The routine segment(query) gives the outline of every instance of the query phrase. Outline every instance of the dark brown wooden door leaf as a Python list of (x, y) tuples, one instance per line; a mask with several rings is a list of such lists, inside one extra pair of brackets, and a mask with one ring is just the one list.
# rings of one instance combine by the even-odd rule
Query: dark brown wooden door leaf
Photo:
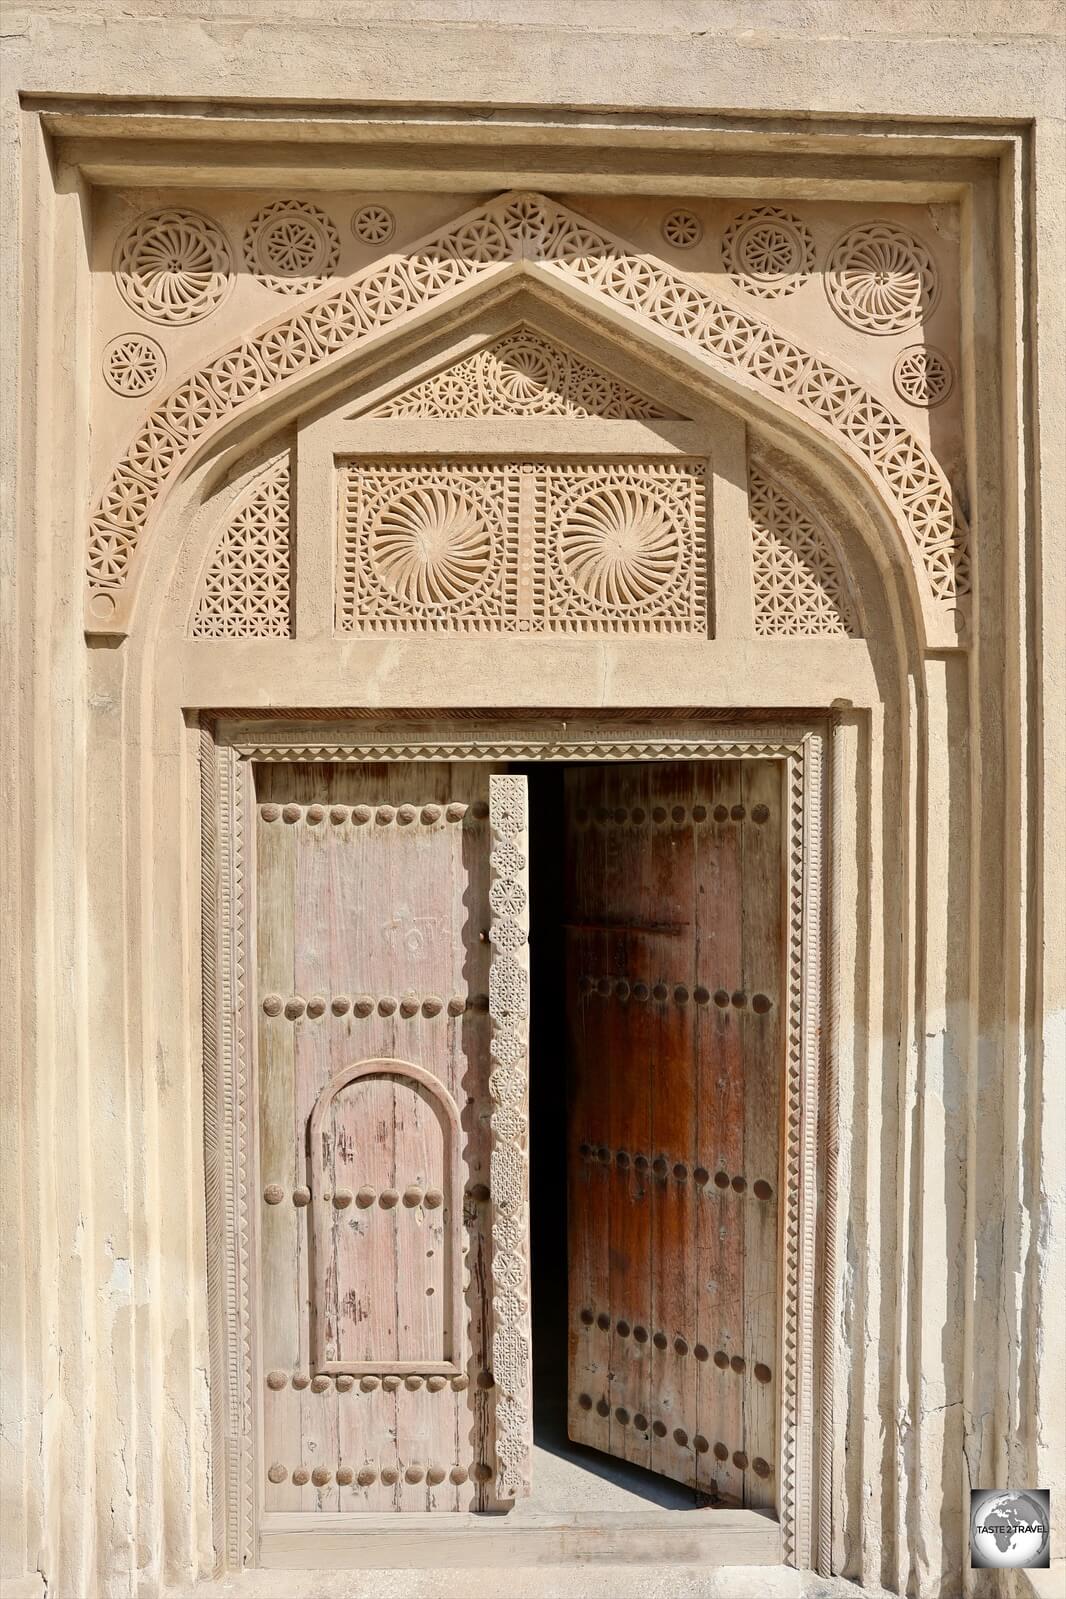
[(569, 1423), (571, 1438), (728, 1501), (766, 1507), (776, 1503), (779, 1298), (778, 1260), (785, 953), (782, 776), (777, 762), (752, 760), (575, 768), (567, 773), (567, 1000), (571, 1079), (569, 1118)]

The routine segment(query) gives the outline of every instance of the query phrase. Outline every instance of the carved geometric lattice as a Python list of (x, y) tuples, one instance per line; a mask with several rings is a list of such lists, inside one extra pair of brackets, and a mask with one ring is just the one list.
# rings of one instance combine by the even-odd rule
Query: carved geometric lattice
[(479, 351), (376, 407), (369, 414), (376, 417), (422, 416), (447, 418), (522, 415), (625, 418), (669, 418), (677, 415), (587, 362), (531, 331), (517, 328)]
[(289, 466), (287, 456), (282, 457), (241, 497), (218, 542), (202, 586), (191, 630), (195, 637), (286, 637), (291, 635), (290, 578), (291, 546)]
[(749, 510), (753, 547), (756, 634), (762, 636), (858, 636), (855, 625), (845, 583), (828, 538), (813, 517), (786, 491), (754, 467), (749, 477)]
[[(91, 520), (86, 576), (100, 617), (109, 615), (106, 597), (124, 589), (144, 534), (157, 512), (167, 485), (179, 474), (191, 452), (225, 421), (285, 383), (352, 352), (410, 315), (519, 269), (575, 287), (762, 390), (788, 399), (819, 428), (829, 430), (879, 477), (922, 561), (933, 596), (951, 605), (971, 587), (966, 528), (956, 521), (951, 486), (923, 444), (879, 397), (762, 318), (742, 309), (540, 194), (509, 192), (396, 255), (390, 255), (352, 275), (345, 284), (238, 342), (185, 377), (149, 412), (100, 493)], [(889, 265), (887, 291), (862, 279), (869, 263), (858, 261), (850, 251), (834, 281), (842, 314), (863, 302), (876, 322), (886, 300), (901, 299), (908, 313), (924, 315), (936, 289), (924, 256)], [(885, 241), (871, 224), (864, 244)]]
[(341, 631), (369, 633), (432, 632), (706, 633), (705, 523), (705, 466), (688, 460), (601, 462), (349, 462), (344, 469), (338, 619)]

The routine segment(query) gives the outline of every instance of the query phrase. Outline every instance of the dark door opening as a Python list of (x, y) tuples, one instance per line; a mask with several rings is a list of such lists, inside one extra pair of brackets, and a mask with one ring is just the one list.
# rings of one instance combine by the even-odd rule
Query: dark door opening
[(642, 1468), (571, 1440), (568, 1433), (568, 1159), (569, 1044), (567, 1033), (566, 877), (568, 848), (564, 786), (567, 768), (556, 764), (533, 764), (517, 768), (529, 780), (531, 1011), (530, 1050), (530, 1176), (534, 1436), (535, 1451), (533, 1504), (554, 1510), (639, 1508), (641, 1502), (666, 1509), (689, 1509), (707, 1501), (699, 1493)]

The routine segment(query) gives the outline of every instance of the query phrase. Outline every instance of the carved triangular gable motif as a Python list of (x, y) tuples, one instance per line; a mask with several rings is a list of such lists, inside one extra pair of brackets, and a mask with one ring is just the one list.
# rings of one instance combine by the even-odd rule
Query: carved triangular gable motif
[(447, 418), (534, 415), (580, 417), (677, 419), (679, 414), (661, 405), (601, 369), (527, 328), (514, 329), (476, 352), (378, 405), (368, 415), (376, 417), (418, 416)]

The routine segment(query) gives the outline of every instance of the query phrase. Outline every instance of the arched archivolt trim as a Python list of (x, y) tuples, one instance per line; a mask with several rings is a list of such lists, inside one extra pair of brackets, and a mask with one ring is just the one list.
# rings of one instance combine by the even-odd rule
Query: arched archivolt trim
[(883, 399), (762, 319), (719, 298), (678, 272), (541, 194), (508, 193), (462, 216), (442, 230), (352, 276), (343, 288), (306, 301), (295, 313), (275, 319), (181, 379), (148, 414), (101, 494), (91, 520), (88, 559), (88, 629), (124, 633), (131, 612), (143, 542), (170, 488), (194, 454), (227, 423), (363, 348), (511, 276), (524, 272), (551, 283), (566, 296), (637, 325), (698, 368), (707, 369), (734, 391), (758, 395), (824, 437), (868, 478), (891, 513), (923, 594), (949, 608), (970, 588), (966, 529), (956, 522), (950, 487), (936, 462)]
[[(321, 1091), (311, 1113), (309, 1135), (310, 1184), (314, 1238), (314, 1364), (317, 1372), (360, 1375), (383, 1372), (460, 1375), (465, 1364), (461, 1237), (461, 1122), (458, 1106), (446, 1087), (432, 1074), (414, 1063), (386, 1058), (369, 1058), (342, 1068)], [(334, 1358), (327, 1349), (322, 1308), (326, 1301), (326, 1282), (329, 1265), (325, 1199), (332, 1196), (330, 1178), (323, 1152), (323, 1131), (338, 1094), (363, 1079), (388, 1077), (420, 1087), (439, 1106), (444, 1122), (444, 1192), (445, 1234), (448, 1244), (445, 1272), (447, 1295), (445, 1326), (449, 1352), (439, 1360), (379, 1360), (357, 1361)]]

